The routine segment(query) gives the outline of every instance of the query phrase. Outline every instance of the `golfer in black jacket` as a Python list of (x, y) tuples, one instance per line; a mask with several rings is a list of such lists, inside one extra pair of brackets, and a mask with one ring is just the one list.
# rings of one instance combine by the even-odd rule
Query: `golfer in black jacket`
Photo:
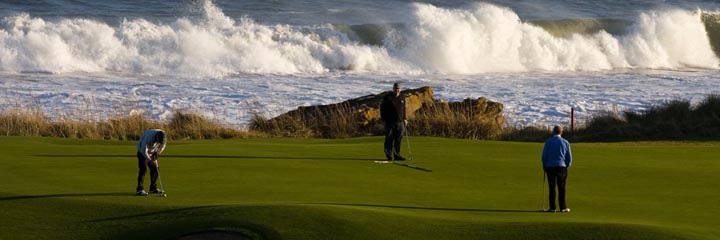
[(407, 123), (405, 111), (405, 96), (401, 94), (400, 84), (396, 82), (393, 86), (393, 92), (385, 96), (381, 104), (381, 118), (385, 123), (385, 133), (384, 152), (387, 160), (406, 160), (400, 153), (401, 142)]

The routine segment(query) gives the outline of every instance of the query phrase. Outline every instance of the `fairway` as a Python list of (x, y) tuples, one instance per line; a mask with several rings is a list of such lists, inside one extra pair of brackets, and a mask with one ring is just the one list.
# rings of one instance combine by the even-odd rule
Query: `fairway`
[(307, 139), (261, 139), (170, 141), (160, 160), (161, 177), (168, 196), (134, 197), (137, 162), (134, 142), (100, 141), (27, 137), (0, 137), (0, 239), (169, 239), (209, 231), (234, 232), (251, 239), (720, 239), (720, 146), (719, 142), (649, 142), (572, 144), (573, 165), (569, 170), (567, 199), (572, 213), (541, 213), (544, 186), (540, 158), (542, 144), (411, 137), (413, 160), (405, 163), (433, 171), (424, 171), (394, 164), (376, 164), (374, 160), (382, 160), (382, 138), (376, 137), (339, 140)]

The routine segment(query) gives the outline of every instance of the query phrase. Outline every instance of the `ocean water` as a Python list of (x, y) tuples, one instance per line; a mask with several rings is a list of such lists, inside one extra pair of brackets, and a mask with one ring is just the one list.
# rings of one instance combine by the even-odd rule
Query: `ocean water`
[(332, 103), (389, 90), (393, 82), (402, 82), (407, 89), (429, 85), (435, 89), (435, 98), (452, 101), (483, 96), (504, 104), (509, 126), (568, 124), (570, 108), (575, 108), (579, 123), (600, 112), (636, 111), (674, 99), (699, 101), (707, 95), (720, 93), (720, 1), (572, 1), (568, 0), (518, 1), (504, 0), (471, 2), (463, 1), (209, 1), (144, 1), (132, 0), (110, 1), (66, 0), (0, 1), (0, 106), (4, 112), (19, 108), (40, 109), (52, 118), (103, 119), (135, 113), (158, 119), (168, 119), (174, 111), (198, 112), (229, 126), (245, 126), (254, 114), (271, 117), (300, 106)]

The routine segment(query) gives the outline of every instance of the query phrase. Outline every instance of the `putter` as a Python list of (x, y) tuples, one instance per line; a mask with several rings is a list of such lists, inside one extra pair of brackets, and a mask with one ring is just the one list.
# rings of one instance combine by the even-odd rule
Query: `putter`
[[(410, 168), (427, 172), (432, 172), (432, 170), (420, 167), (413, 165), (392, 161), (393, 164)], [(408, 147), (408, 156), (407, 160), (413, 160), (412, 155), (407, 127), (408, 126), (404, 126), (405, 134), (406, 139)]]
[(543, 180), (541, 185), (542, 191), (542, 203), (541, 210), (539, 210), (544, 212), (546, 210), (545, 207), (545, 201), (547, 198), (547, 196), (545, 194), (545, 184), (546, 176), (544, 170), (543, 173)]
[(404, 129), (406, 140), (408, 147), (408, 156), (407, 160), (413, 160), (410, 146), (410, 142), (408, 132), (407, 126), (403, 125), (404, 127)]
[(162, 191), (162, 192), (159, 196), (163, 197), (167, 197), (167, 195), (164, 187), (162, 183), (161, 175), (160, 173), (159, 166), (157, 167), (158, 175), (158, 179), (160, 187), (160, 188)]

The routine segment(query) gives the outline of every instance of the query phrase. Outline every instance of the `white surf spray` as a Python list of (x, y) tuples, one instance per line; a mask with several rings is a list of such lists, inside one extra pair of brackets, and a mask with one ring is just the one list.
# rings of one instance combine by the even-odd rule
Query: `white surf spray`
[(218, 76), (235, 73), (320, 73), (335, 69), (343, 69), (363, 71), (391, 71), (405, 68), (400, 63), (396, 63), (383, 48), (363, 45), (350, 41), (345, 35), (326, 26), (301, 27), (284, 25), (270, 26), (255, 23), (251, 18), (241, 18), (239, 22), (227, 17), (208, 0), (201, 3), (204, 16), (199, 19), (181, 18), (171, 24), (153, 23), (143, 19), (125, 20), (116, 28), (96, 21), (85, 19), (67, 19), (51, 23), (24, 13), (3, 19), (4, 28), (0, 29), (0, 70), (14, 72), (121, 72), (125, 73), (203, 76)]
[(404, 28), (390, 31), (384, 45), (380, 46), (363, 44), (349, 39), (346, 34), (333, 28), (331, 24), (314, 26), (264, 25), (246, 17), (235, 20), (226, 16), (209, 0), (198, 3), (202, 17), (196, 19), (182, 17), (171, 23), (155, 23), (142, 19), (124, 20), (116, 27), (90, 19), (63, 19), (52, 22), (25, 14), (5, 17), (0, 30), (0, 72), (114, 72), (149, 75), (174, 75), (212, 77), (238, 73), (283, 74), (307, 73), (314, 74), (330, 71), (343, 71), (403, 74), (431, 73), (450, 74), (478, 74), (492, 72), (562, 71), (592, 71), (631, 68), (669, 69), (696, 68), (718, 69), (718, 60), (711, 47), (699, 13), (680, 10), (653, 11), (641, 14), (632, 29), (623, 35), (612, 35), (604, 31), (591, 35), (574, 34), (566, 38), (555, 37), (543, 29), (523, 21), (511, 9), (488, 4), (476, 4), (467, 9), (446, 9), (427, 4), (413, 4), (412, 13)]
[(389, 42), (394, 49), (403, 59), (430, 72), (461, 74), (475, 74), (491, 72), (560, 71), (592, 71), (627, 68), (699, 68), (718, 69), (718, 60), (711, 47), (699, 13), (677, 10), (667, 10), (640, 14), (636, 24), (624, 35), (614, 36), (604, 31), (591, 35), (583, 35), (575, 34), (567, 38), (555, 37), (541, 28), (524, 22), (510, 9), (488, 4), (478, 4), (470, 9), (445, 9), (426, 4), (414, 4), (414, 25), (401, 35), (401, 43)]

